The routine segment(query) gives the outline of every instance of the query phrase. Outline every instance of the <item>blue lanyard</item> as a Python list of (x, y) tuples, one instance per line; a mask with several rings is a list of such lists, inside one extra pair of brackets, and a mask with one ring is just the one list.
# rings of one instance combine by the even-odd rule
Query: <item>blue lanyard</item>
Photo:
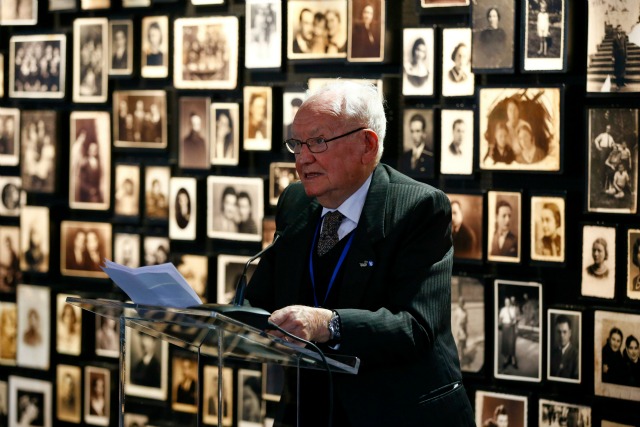
[[(355, 229), (346, 244), (338, 261), (328, 285), (326, 293), (323, 302), (323, 307), (333, 286), (333, 285), (338, 272), (349, 250), (355, 235)], [(322, 217), (317, 226), (314, 236), (309, 257), (309, 267), (313, 292), (314, 304), (315, 308), (319, 306), (316, 294), (315, 279), (313, 261), (313, 253), (316, 243), (317, 238), (319, 233), (320, 225), (322, 222)]]

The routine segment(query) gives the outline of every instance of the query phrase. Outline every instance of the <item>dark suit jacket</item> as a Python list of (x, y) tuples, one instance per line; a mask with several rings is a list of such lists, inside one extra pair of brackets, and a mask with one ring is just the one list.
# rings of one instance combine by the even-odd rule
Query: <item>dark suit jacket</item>
[(494, 233), (492, 241), (491, 250), (491, 255), (517, 257), (518, 255), (518, 249), (517, 240), (516, 236), (509, 231), (505, 238), (502, 248), (499, 247), (499, 238), (498, 233)]
[(551, 353), (550, 372), (551, 376), (569, 378), (574, 379), (578, 379), (579, 375), (578, 356), (578, 351), (575, 346), (570, 344), (566, 351), (563, 354), (560, 348), (556, 346), (553, 347)]
[[(379, 165), (375, 170), (352, 245), (342, 265), (343, 282), (338, 291), (336, 308), (342, 323), (339, 353), (360, 357), (361, 365), (357, 375), (333, 375), (335, 402), (342, 407), (352, 426), (426, 425), (441, 426), (474, 426), (472, 410), (461, 381), (457, 352), (450, 328), (450, 281), (452, 265), (451, 212), (448, 199), (441, 191), (413, 180), (385, 165)], [(270, 252), (263, 256), (247, 289), (247, 299), (254, 305), (271, 311), (302, 302), (300, 285), (307, 283), (309, 273), (307, 260), (322, 208), (318, 201), (307, 197), (301, 184), (295, 183), (287, 187), (279, 199), (275, 228), (283, 235)], [(346, 425), (339, 420), (333, 425)]]
[(411, 167), (412, 150), (407, 150), (402, 155), (399, 166), (400, 170), (404, 173), (412, 177), (423, 178), (434, 178), (434, 159), (432, 154), (425, 150), (422, 151), (415, 168)]

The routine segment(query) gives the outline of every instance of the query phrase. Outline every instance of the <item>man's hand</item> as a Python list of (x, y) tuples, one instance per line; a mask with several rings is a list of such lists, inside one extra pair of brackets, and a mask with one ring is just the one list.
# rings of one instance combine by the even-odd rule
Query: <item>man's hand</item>
[[(298, 305), (288, 306), (273, 312), (269, 319), (273, 323), (290, 333), (306, 340), (322, 343), (329, 341), (330, 335), (327, 325), (333, 314), (331, 310)], [(272, 334), (287, 341), (292, 341), (279, 331), (275, 330)]]

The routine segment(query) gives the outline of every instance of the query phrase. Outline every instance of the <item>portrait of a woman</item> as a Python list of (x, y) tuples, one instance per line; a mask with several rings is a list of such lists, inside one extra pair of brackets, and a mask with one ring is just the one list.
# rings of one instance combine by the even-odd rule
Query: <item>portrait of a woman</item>
[(636, 266), (636, 274), (630, 282), (630, 291), (640, 291), (640, 238), (636, 238), (635, 242), (633, 245), (631, 253), (631, 260), (632, 264)]
[(407, 81), (411, 86), (420, 87), (425, 84), (429, 76), (428, 57), (428, 49), (424, 38), (418, 37), (413, 43), (409, 56), (404, 63), (404, 73)]
[(560, 233), (562, 224), (561, 213), (557, 204), (548, 202), (542, 205), (539, 218), (540, 230), (541, 235), (537, 241), (535, 251), (537, 255), (553, 257), (559, 257), (563, 254), (562, 247), (562, 239)]
[(591, 254), (592, 252), (593, 263), (586, 267), (586, 271), (589, 276), (599, 279), (607, 278), (609, 275), (609, 269), (606, 261), (608, 258), (608, 254), (607, 243), (605, 239), (598, 237), (593, 241)]
[(507, 68), (511, 67), (511, 53), (507, 51), (508, 44), (507, 41), (507, 35), (505, 31), (501, 26), (501, 13), (497, 7), (490, 7), (486, 13), (486, 27), (481, 30), (477, 35), (478, 39), (477, 46), (478, 50), (474, 54), (473, 62), (474, 68), (494, 69)]

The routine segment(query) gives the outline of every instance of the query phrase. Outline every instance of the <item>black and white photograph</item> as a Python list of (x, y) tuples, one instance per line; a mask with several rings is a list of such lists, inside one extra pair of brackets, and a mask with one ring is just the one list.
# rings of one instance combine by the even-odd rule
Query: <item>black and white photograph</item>
[(198, 405), (198, 361), (196, 353), (175, 352), (171, 358), (172, 366), (172, 382), (171, 405), (172, 410), (182, 412), (197, 413)]
[(81, 10), (107, 9), (111, 7), (111, 0), (80, 0), (81, 2)]
[(10, 40), (9, 69), (9, 97), (13, 98), (62, 99), (65, 95), (66, 65), (66, 35), (58, 34), (13, 36)]
[(81, 368), (78, 366), (60, 364), (56, 366), (56, 418), (61, 421), (77, 424), (81, 423), (82, 410), (81, 406), (82, 396), (82, 381), (81, 383), (82, 373)]
[(348, 43), (348, 55), (347, 57), (349, 62), (380, 62), (384, 61), (385, 43), (386, 13), (386, 0), (353, 0), (349, 2), (349, 21), (350, 25)]
[(594, 363), (595, 367), (594, 378), (595, 395), (627, 400), (640, 401), (640, 364), (639, 359), (640, 315), (636, 314), (602, 311), (596, 310), (594, 314)]
[(161, 149), (167, 147), (167, 115), (166, 94), (165, 90), (136, 90), (132, 91), (113, 91), (113, 124), (114, 146), (119, 147), (132, 147)]
[(192, 289), (193, 289), (203, 302), (207, 302), (207, 291), (209, 268), (209, 258), (205, 255), (183, 254), (173, 254), (172, 261), (180, 273)]
[(479, 261), (483, 259), (482, 243), (483, 243), (483, 195), (447, 193), (451, 206), (452, 236), (454, 251), (454, 258), (457, 260), (466, 259)]
[(286, 187), (293, 182), (299, 181), (299, 177), (294, 162), (272, 162), (270, 165), (269, 188), (269, 204), (272, 206), (276, 206), (280, 196)]
[[(627, 246), (628, 250), (627, 271), (627, 297), (631, 299), (640, 299), (640, 229), (630, 229), (627, 233)], [(0, 228), (0, 236), (2, 232)]]
[(60, 253), (60, 270), (63, 275), (86, 277), (107, 278), (106, 274), (101, 268), (104, 264), (105, 258), (112, 260), (112, 223), (76, 221), (65, 221), (60, 222), (60, 238), (61, 242)]
[(553, 262), (563, 263), (565, 259), (565, 231), (566, 227), (565, 212), (565, 199), (562, 197), (540, 196), (531, 196), (531, 218), (530, 229), (531, 233), (530, 240), (531, 243), (530, 252), (531, 259), (536, 261)]
[(521, 259), (521, 251), (522, 225), (521, 216), (522, 212), (521, 193), (517, 192), (509, 192), (489, 191), (488, 194), (487, 244), (487, 260), (497, 262), (519, 263)]
[(421, 7), (424, 8), (452, 7), (456, 7), (467, 6), (469, 5), (469, 0), (421, 0)]
[(442, 78), (442, 96), (449, 97), (473, 96), (475, 91), (475, 77), (471, 69), (471, 50), (472, 32), (470, 28), (446, 28), (442, 30), (442, 70), (441, 74)]
[(566, 55), (565, 50), (567, 41), (565, 36), (566, 30), (565, 9), (568, 2), (564, 0), (527, 0), (523, 4), (523, 21), (526, 25), (522, 39), (523, 45), (523, 71), (561, 71), (566, 69)]
[(169, 232), (169, 238), (176, 240), (195, 240), (196, 236), (197, 210), (197, 181), (195, 178), (181, 177), (173, 177), (170, 179)]
[(549, 309), (547, 313), (547, 379), (557, 381), (571, 383), (581, 383), (582, 341), (582, 313), (578, 311), (573, 311), (557, 309)]
[(240, 134), (241, 125), (240, 121), (239, 104), (233, 103), (213, 102), (210, 107), (210, 116), (211, 130), (210, 143), (211, 165), (220, 165), (237, 166), (239, 162)]
[(145, 415), (140, 414), (124, 413), (124, 427), (151, 427), (148, 425), (149, 417)]
[(48, 0), (48, 11), (52, 12), (53, 11), (57, 11), (74, 10), (77, 8), (77, 4), (76, 0)]
[(145, 217), (154, 220), (168, 220), (169, 206), (168, 208), (169, 198), (169, 190), (170, 170), (170, 166), (147, 166), (145, 170)]
[(129, 233), (117, 232), (113, 234), (113, 251), (114, 261), (119, 264), (132, 268), (136, 268), (140, 266), (140, 246), (141, 242), (140, 235), (135, 233)]
[(126, 338), (126, 369), (125, 392), (128, 395), (142, 397), (149, 399), (166, 400), (168, 393), (168, 342), (128, 327), (125, 332)]
[(483, 368), (485, 360), (485, 309), (484, 286), (482, 281), (474, 277), (458, 276), (453, 275), (451, 279), (452, 299), (451, 304), (451, 324), (452, 332), (458, 353), (460, 367), (463, 372), (479, 372)]
[(23, 188), (26, 192), (54, 194), (56, 187), (58, 140), (58, 112), (49, 110), (43, 110), (35, 111), (22, 111), (21, 122), (21, 173)]
[(542, 305), (543, 297), (541, 284), (534, 282), (495, 280), (494, 285), (494, 321), (495, 327), (494, 344), (494, 378), (535, 382), (540, 382), (542, 377), (542, 346), (543, 320)]
[(238, 369), (238, 381), (237, 400), (238, 404), (237, 413), (239, 427), (263, 427), (263, 415), (264, 417), (262, 395), (261, 391), (262, 375), (261, 371), (248, 369)]
[(284, 388), (285, 376), (284, 367), (275, 363), (263, 363), (262, 368), (262, 398), (267, 401), (279, 402)]
[(264, 86), (245, 86), (243, 89), (243, 96), (245, 108), (244, 114), (243, 149), (249, 151), (269, 151), (271, 148), (272, 126), (272, 88)]
[(637, 210), (638, 166), (638, 109), (608, 108), (594, 108), (588, 110), (589, 131), (588, 136), (588, 169), (587, 173), (588, 183), (588, 212), (600, 212), (628, 214), (635, 214)]
[(441, 141), (440, 154), (440, 173), (448, 175), (471, 175), (473, 172), (473, 163), (475, 150), (474, 145), (473, 131), (474, 127), (474, 111), (461, 109), (441, 109), (441, 126), (440, 137)]
[(9, 426), (25, 426), (52, 427), (52, 382), (11, 375), (8, 377), (9, 395)]
[(402, 94), (406, 96), (431, 96), (434, 92), (434, 58), (435, 52), (434, 45), (434, 32), (433, 28), (403, 28), (403, 45)]
[[(228, 304), (234, 297), (237, 285), (241, 277), (245, 264), (249, 260), (250, 256), (220, 254), (217, 258), (217, 281), (218, 285), (217, 292), (217, 304)], [(258, 262), (254, 261), (249, 267), (247, 271), (247, 282), (249, 282)]]
[(475, 394), (475, 413), (477, 426), (518, 427), (527, 427), (528, 414), (527, 409), (528, 398), (525, 396), (498, 393), (480, 390), (477, 390)]
[(18, 165), (20, 152), (20, 110), (16, 108), (0, 108), (0, 166), (13, 166)]
[(0, 365), (16, 366), (17, 342), (17, 304), (13, 302), (0, 302), (0, 345)]
[[(283, 92), (282, 97), (283, 127), (283, 140), (291, 139), (293, 137), (292, 126), (293, 120), (303, 102), (306, 98), (306, 92), (302, 91), (294, 91), (292, 90)], [(287, 150), (283, 147), (283, 152)]]
[(108, 66), (109, 75), (119, 76), (123, 76), (131, 75), (133, 71), (133, 20), (110, 20), (108, 29), (109, 31), (109, 68)]
[(17, 325), (17, 349), (16, 358), (18, 367), (23, 367), (44, 370), (48, 370), (50, 366), (50, 344), (51, 340), (50, 315), (50, 287), (20, 284), (17, 288), (16, 296), (18, 312)]
[(0, 53), (0, 98), (4, 98), (4, 83), (5, 79), (4, 74), (5, 76), (4, 67), (4, 55)]
[(239, 25), (237, 16), (212, 16), (210, 17), (186, 18), (179, 18), (174, 21), (174, 70), (173, 79), (175, 87), (181, 89), (236, 89), (238, 76), (238, 61)]
[(10, 176), (0, 176), (0, 216), (13, 217), (19, 216), (21, 211), (21, 207), (25, 204), (26, 196), (22, 189), (22, 181), (20, 177)]
[(42, 206), (23, 206), (20, 215), (20, 267), (23, 272), (40, 273), (47, 273), (49, 269), (50, 243), (50, 228), (49, 221), (50, 215), (49, 208)]
[(87, 424), (103, 426), (108, 426), (110, 421), (111, 405), (110, 399), (111, 393), (111, 373), (109, 369), (95, 366), (84, 366), (84, 419)]
[(434, 114), (433, 109), (405, 109), (403, 112), (403, 133), (402, 144), (400, 148), (401, 152), (399, 156), (398, 169), (409, 176), (420, 179), (427, 178), (433, 178), (435, 174), (434, 145)]
[(142, 244), (143, 248), (144, 265), (160, 265), (169, 262), (170, 239), (168, 237), (158, 236), (144, 236)]
[(22, 273), (20, 269), (20, 230), (18, 226), (0, 226), (0, 246), (2, 250), (0, 253), (0, 293), (14, 293), (17, 285), (22, 281)]
[(0, 5), (0, 25), (7, 26), (30, 25), (36, 25), (38, 20), (38, 0), (3, 0), (2, 5)]
[(210, 113), (209, 111), (211, 103), (209, 97), (181, 97), (179, 100), (179, 167), (185, 169), (210, 169), (209, 152), (210, 147), (209, 140), (210, 134), (209, 123)]
[[(219, 374), (217, 366), (205, 365), (203, 371), (203, 402), (202, 419), (205, 425), (218, 425), (218, 414), (219, 410), (218, 391), (218, 380)], [(223, 398), (222, 407), (222, 425), (225, 427), (231, 427), (233, 418), (233, 369), (225, 366), (222, 370), (222, 385)]]
[(142, 18), (141, 39), (141, 76), (145, 78), (164, 78), (168, 76), (169, 58), (169, 20), (167, 16), (146, 16)]
[(77, 295), (61, 293), (56, 295), (56, 352), (60, 354), (65, 354), (77, 356), (80, 355), (82, 346), (82, 309), (78, 306), (73, 305), (66, 302), (67, 297), (80, 297)]
[[(348, 29), (347, 2), (343, 0), (328, 0), (321, 3), (307, 0), (289, 0), (287, 4), (287, 30), (287, 59), (292, 60), (300, 60), (342, 58), (347, 57), (347, 41)], [(378, 22), (378, 32), (380, 27)]]
[(74, 31), (73, 50), (73, 101), (79, 103), (103, 103), (107, 101), (108, 95), (108, 18), (76, 18), (73, 24)]
[(106, 210), (110, 207), (111, 155), (111, 145), (110, 116), (108, 112), (94, 111), (96, 112), (74, 111), (70, 115), (70, 149), (69, 178), (69, 206), (73, 209)]
[[(281, 48), (282, 34), (282, 2), (275, 0), (248, 0), (246, 3), (245, 48), (245, 67), (249, 69), (276, 69), (280, 67), (282, 63)], [(329, 27), (325, 16), (325, 35)], [(346, 43), (346, 36), (344, 40)]]
[(472, 28), (472, 49), (471, 62), (474, 72), (482, 71), (483, 73), (492, 72), (508, 72), (514, 68), (515, 30), (515, 15), (516, 3), (509, 0), (478, 0), (473, 3), (471, 20)]
[(125, 9), (126, 8), (149, 7), (151, 4), (151, 0), (122, 0), (122, 5)]
[(107, 309), (96, 310), (95, 321), (95, 354), (99, 356), (114, 358), (118, 358), (120, 354), (120, 323), (116, 316), (120, 315), (115, 310)]
[(594, 425), (592, 423), (591, 408), (587, 406), (565, 403), (543, 399), (539, 399), (539, 427), (544, 427), (565, 426), (569, 427), (588, 426)]
[(583, 239), (582, 244), (582, 272), (581, 295), (602, 298), (613, 299), (615, 291), (616, 249), (616, 228), (594, 225), (584, 225), (582, 235)]
[(263, 180), (259, 178), (225, 177), (220, 176), (208, 176), (207, 181), (207, 237), (214, 238), (260, 242), (262, 238), (261, 224), (264, 213), (263, 186)]
[(479, 88), (480, 169), (490, 170), (534, 171), (560, 172), (561, 158), (560, 136), (561, 132), (561, 87), (552, 88), (529, 87), (525, 88)]
[(140, 212), (139, 204), (140, 194), (140, 166), (136, 164), (115, 164), (115, 175), (114, 215), (125, 217), (138, 217)]

